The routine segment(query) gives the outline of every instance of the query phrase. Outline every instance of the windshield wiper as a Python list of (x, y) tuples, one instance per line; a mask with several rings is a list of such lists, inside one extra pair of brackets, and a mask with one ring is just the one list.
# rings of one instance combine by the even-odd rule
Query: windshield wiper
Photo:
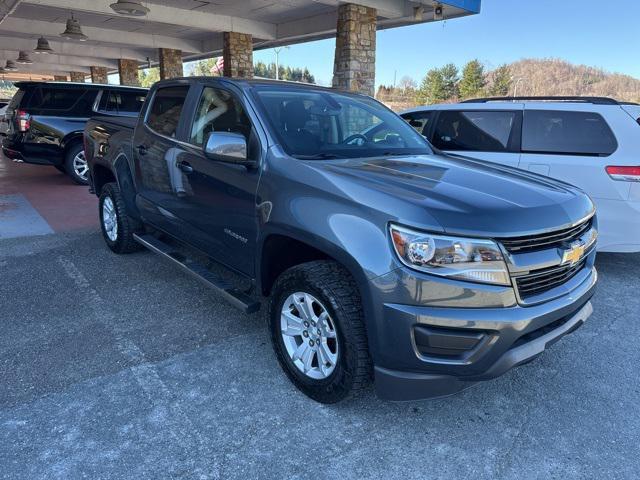
[(330, 159), (345, 158), (343, 157), (335, 154), (327, 153), (316, 153), (318, 154), (306, 155), (301, 154), (297, 154), (291, 155), (295, 158), (304, 160), (325, 159)]

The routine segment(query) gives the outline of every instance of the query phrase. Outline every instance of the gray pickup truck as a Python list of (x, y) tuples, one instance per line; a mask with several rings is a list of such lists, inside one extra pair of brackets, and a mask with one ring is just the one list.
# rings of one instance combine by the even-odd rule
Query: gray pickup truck
[[(396, 114), (369, 97), (308, 85), (266, 81), (193, 78), (161, 81), (151, 89), (138, 119), (92, 118), (83, 134), (92, 190), (99, 198), (99, 216), (105, 242), (116, 254), (146, 247), (191, 273), (246, 312), (255, 312), (265, 300), (272, 343), (283, 371), (300, 390), (319, 402), (334, 403), (366, 387), (374, 380), (379, 397), (398, 401), (449, 395), (532, 360), (562, 336), (575, 330), (589, 317), (597, 275), (594, 267), (597, 226), (593, 203), (582, 191), (565, 183), (504, 166), (440, 154)], [(205, 266), (211, 259), (243, 277), (246, 288), (234, 286)]]

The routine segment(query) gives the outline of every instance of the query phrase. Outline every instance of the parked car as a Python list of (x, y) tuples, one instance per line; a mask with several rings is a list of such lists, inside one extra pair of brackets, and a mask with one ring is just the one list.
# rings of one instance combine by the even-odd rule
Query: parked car
[(400, 114), (437, 148), (445, 152), (458, 154), (520, 168), (558, 179), (576, 185), (590, 195), (598, 208), (599, 228), (598, 250), (608, 252), (640, 252), (640, 106), (598, 97), (500, 97), (470, 100), (461, 103), (426, 106), (405, 111)]
[[(160, 81), (152, 88), (138, 119), (92, 118), (85, 128), (85, 146), (92, 190), (99, 198), (99, 218), (105, 243), (116, 253), (128, 253), (143, 245), (197, 277), (246, 312), (258, 311), (263, 296), (268, 302), (269, 329), (275, 353), (285, 373), (301, 391), (320, 402), (337, 402), (367, 385), (373, 374), (378, 395), (386, 399), (403, 400), (449, 395), (535, 358), (562, 336), (577, 329), (592, 313), (590, 301), (598, 277), (594, 266), (597, 224), (592, 201), (581, 190), (557, 180), (495, 164), (434, 154), (428, 142), (397, 115), (369, 97), (314, 86), (271, 81), (192, 78)], [(217, 277), (197, 258), (202, 254), (246, 278), (253, 287), (244, 291)], [(365, 134), (374, 126), (381, 127), (373, 137)]]
[(15, 82), (18, 89), (8, 106), (4, 117), (8, 125), (7, 135), (2, 144), (3, 153), (8, 158), (28, 163), (53, 166), (65, 173), (76, 183), (86, 185), (88, 171), (82, 144), (82, 133), (88, 118), (95, 114), (137, 116), (148, 90), (143, 88), (108, 85), (61, 82), (28, 82)]
[(8, 107), (10, 100), (0, 100), (0, 135), (6, 135), (8, 131), (8, 123), (5, 118), (6, 111)]

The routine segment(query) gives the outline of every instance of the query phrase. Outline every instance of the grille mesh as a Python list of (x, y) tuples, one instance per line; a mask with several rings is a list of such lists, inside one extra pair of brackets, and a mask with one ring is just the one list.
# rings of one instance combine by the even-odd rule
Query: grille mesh
[(593, 221), (593, 217), (575, 226), (543, 234), (500, 239), (500, 241), (506, 250), (512, 253), (521, 253), (552, 248), (557, 248), (570, 243), (578, 239), (591, 228)]
[(575, 276), (578, 272), (584, 268), (589, 254), (585, 254), (584, 258), (572, 265), (556, 266), (536, 270), (526, 275), (515, 277), (516, 284), (521, 298), (525, 299), (534, 295), (540, 294), (557, 287), (565, 283)]

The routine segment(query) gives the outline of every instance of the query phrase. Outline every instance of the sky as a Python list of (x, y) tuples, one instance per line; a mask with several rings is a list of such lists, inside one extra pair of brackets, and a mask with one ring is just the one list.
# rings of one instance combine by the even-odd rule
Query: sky
[[(406, 74), (419, 82), (428, 70), (452, 62), (459, 66), (477, 57), (488, 69), (524, 58), (558, 58), (640, 78), (640, 0), (482, 0), (481, 14), (445, 21), (377, 31), (376, 84), (393, 84), (395, 74), (397, 81)], [(290, 46), (280, 52), (280, 64), (295, 67), (307, 67), (321, 85), (331, 85), (335, 40), (329, 39)], [(254, 51), (254, 63), (261, 60), (268, 63), (276, 59), (272, 49)]]

